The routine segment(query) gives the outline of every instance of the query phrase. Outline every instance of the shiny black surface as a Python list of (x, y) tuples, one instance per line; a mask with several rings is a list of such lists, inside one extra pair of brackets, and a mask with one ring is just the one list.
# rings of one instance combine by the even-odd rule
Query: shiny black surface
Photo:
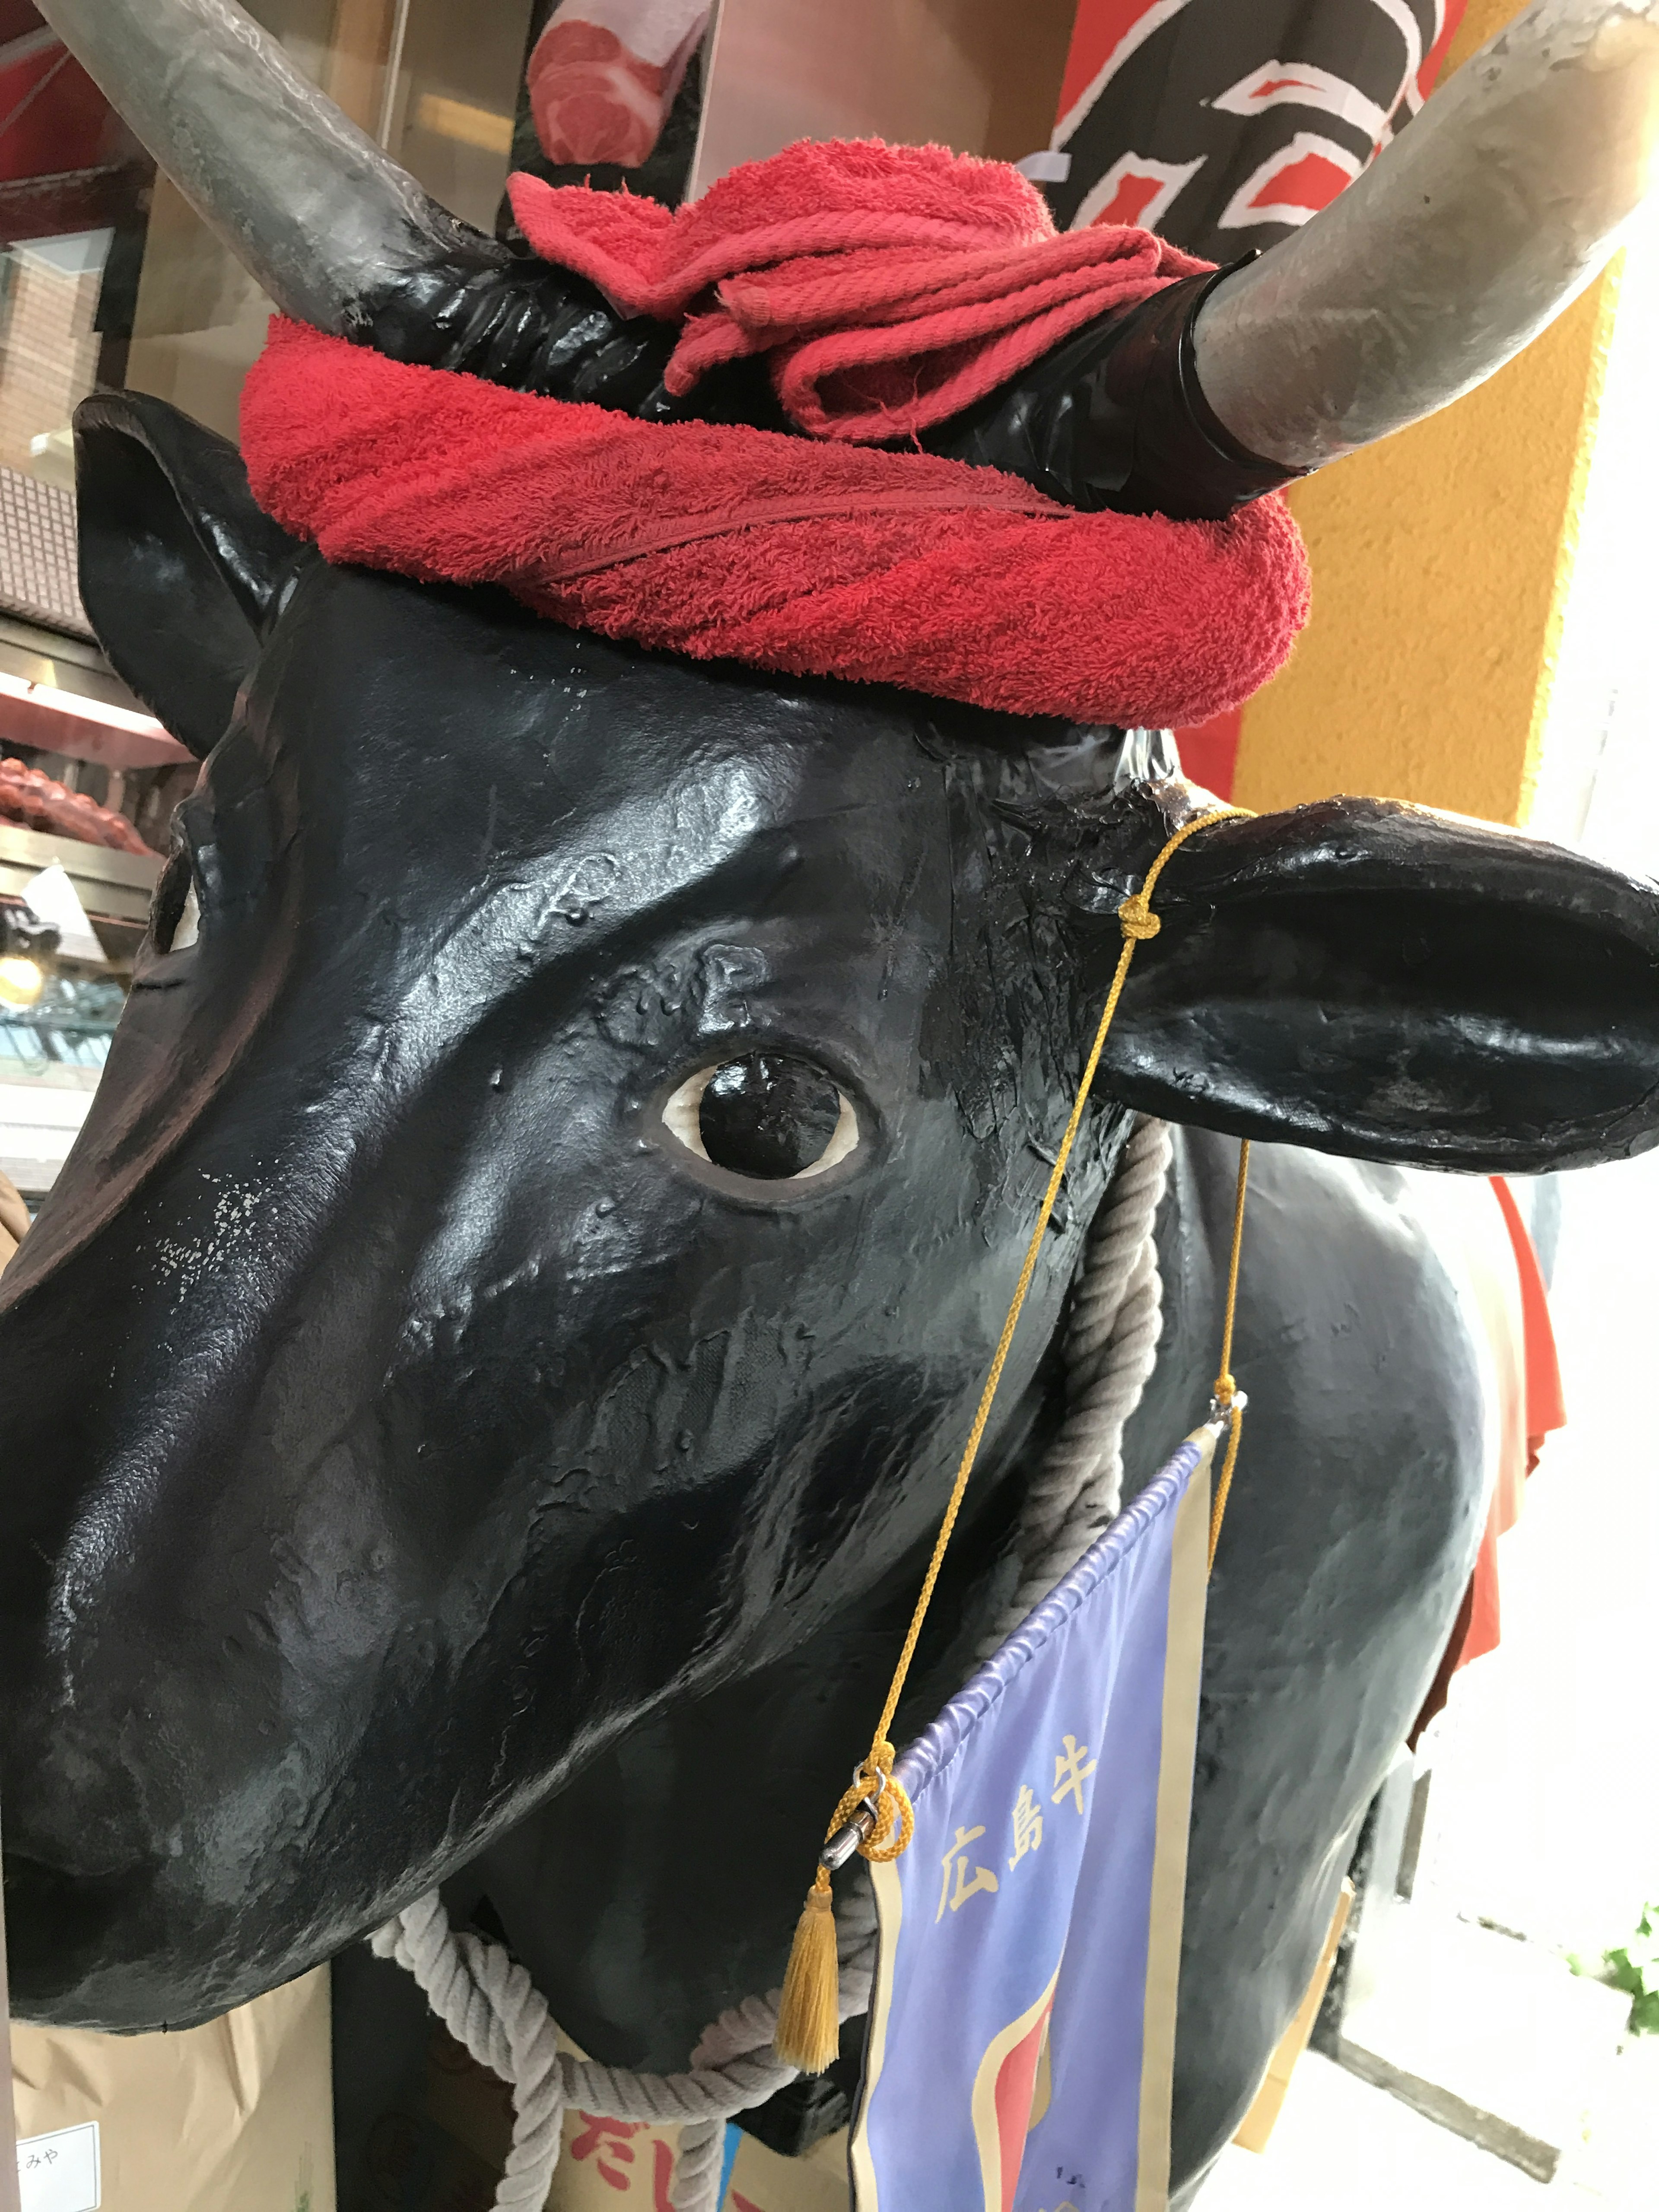
[(922, 439), (929, 449), (1020, 477), (1043, 493), (1079, 510), (1158, 514), (1177, 520), (1217, 519), (1305, 473), (1252, 455), (1229, 434), (1203, 396), (1194, 359), (1193, 329), (1207, 295), (1232, 272), (1231, 268), (1179, 280), (1128, 311), (1101, 318), (1057, 346), (1012, 381)]
[(811, 1061), (796, 1054), (748, 1054), (720, 1064), (702, 1091), (697, 1117), (697, 1132), (705, 1156), (719, 1167), (763, 1179), (789, 1179), (805, 1173), (824, 1158), (841, 1118), (842, 1095), (833, 1080)]
[[(1251, 1393), (1245, 1447), (1209, 1597), (1180, 2002), (1174, 2168), (1178, 2184), (1200, 2172), (1230, 2138), (1312, 1972), (1358, 1820), (1421, 1701), (1467, 1580), (1483, 1517), (1482, 1413), (1476, 1356), (1431, 1231), (1433, 1188), (1405, 1172), (1268, 1146), (1255, 1153), (1235, 1365)], [(775, 1986), (821, 1822), (878, 1710), (925, 1560), (919, 1553), (878, 1591), (801, 1649), (730, 1687), (646, 1721), (446, 1887), (458, 1917), (487, 1897), (570, 2033), (611, 2057), (674, 2067), (734, 1989)], [(1133, 1494), (1203, 1413), (1218, 1340), (1237, 1155), (1227, 1139), (1182, 1131), (1158, 1238), (1167, 1316), (1156, 1376), (1127, 1432), (1126, 1494)], [(1018, 1489), (1018, 1462), (977, 1492), (975, 1519), (948, 1555), (945, 1624), (899, 1717), (898, 1741), (923, 1728), (971, 1668), (978, 1627), (1002, 1589), (1003, 1551)], [(344, 2051), (395, 2033), (403, 1996), (395, 1968), (353, 1965)], [(358, 2063), (336, 2075), (346, 2167), (378, 2102)], [(1059, 1379), (1050, 1366), (1032, 1394), (1030, 1454), (1060, 1408)], [(746, 1850), (731, 1849), (732, 1776), (742, 1776)]]
[[(135, 613), (111, 629), (118, 672), (138, 696), (193, 753), (204, 757), (225, 730), (240, 687), (257, 657), (260, 626), (301, 550), (251, 501), (236, 448), (148, 394), (97, 394), (82, 404), (76, 416), (80, 585), (87, 605), (106, 605), (135, 593)], [(171, 481), (182, 474), (191, 485), (187, 504), (172, 495)]]
[(662, 384), (663, 373), (680, 334), (680, 325), (622, 314), (592, 282), (453, 223), (454, 237), (443, 252), (382, 282), (351, 307), (351, 337), (395, 360), (470, 374), (510, 388), (607, 407), (648, 420), (740, 421), (794, 435), (793, 428), (775, 398), (765, 362), (756, 358), (720, 366), (682, 399), (672, 398)]
[[(1163, 927), (1150, 961), (1138, 963), (1102, 1064), (1114, 1094), (1144, 1109), (1243, 1136), (1282, 1137), (1340, 1154), (1458, 1169), (1527, 1172), (1623, 1157), (1651, 1145), (1659, 1097), (1659, 1012), (1652, 917), (1653, 888), (1552, 843), (1387, 799), (1334, 799), (1280, 815), (1222, 823), (1183, 850), (1158, 894)], [(1115, 913), (1121, 878), (1109, 868), (1073, 883), (1073, 897)], [(1115, 926), (1106, 928), (1097, 972), (1118, 954)]]
[[(176, 668), (190, 719), (200, 608), (250, 670), (179, 825), (202, 914), (193, 945), (145, 954), (92, 1116), (36, 1228), (1, 1283), (0, 1710), (14, 2000), (23, 2017), (133, 2029), (202, 2019), (333, 1954), (440, 1876), (489, 1901), (573, 2030), (600, 2057), (677, 2063), (713, 2010), (777, 1977), (817, 1826), (864, 1739), (1006, 1302), (1117, 944), (1113, 908), (1194, 801), (1139, 736), (1000, 718), (906, 694), (688, 664), (561, 629), (498, 596), (280, 559), (204, 434), (134, 410), (148, 523), (104, 494), (123, 403), (100, 401), (84, 452), (92, 613), (118, 667)], [(954, 1688), (1000, 1589), (1022, 1472), (1054, 1418), (1067, 1288), (1134, 1096), (1197, 1123), (1469, 1169), (1613, 1156), (1659, 1136), (1659, 902), (1652, 888), (1496, 830), (1351, 801), (1209, 833), (1170, 864), (1103, 1085), (1035, 1284), (911, 1711)], [(1472, 1356), (1445, 1275), (1398, 1173), (1285, 1151), (1264, 1156), (1251, 1223), (1239, 1360), (1255, 1410), (1214, 1590), (1191, 1877), (1177, 2132), (1185, 2177), (1222, 2142), (1306, 1978), (1352, 1828), (1433, 1666), (1473, 1551), (1480, 1503)], [(857, 1109), (858, 1149), (810, 1181), (748, 1178), (690, 1152), (662, 1108), (698, 1069), (769, 1050), (819, 1068)], [(1130, 1460), (1139, 1478), (1203, 1409), (1233, 1148), (1190, 1133), (1163, 1226), (1170, 1330)], [(283, 580), (243, 597), (215, 565), (242, 518), (250, 573)]]

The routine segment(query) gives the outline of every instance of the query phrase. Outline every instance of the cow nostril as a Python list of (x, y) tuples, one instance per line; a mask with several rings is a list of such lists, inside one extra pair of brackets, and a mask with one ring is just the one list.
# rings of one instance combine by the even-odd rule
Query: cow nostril
[(772, 1182), (804, 1179), (821, 1174), (853, 1153), (860, 1140), (858, 1118), (852, 1103), (823, 1067), (799, 1055), (775, 1051), (750, 1054), (702, 1070), (679, 1086), (662, 1109), (663, 1123), (688, 1151), (744, 1179)]
[(199, 899), (193, 882), (187, 892), (167, 951), (176, 951), (185, 950), (198, 941), (200, 922)]
[(161, 955), (185, 950), (198, 942), (200, 924), (200, 907), (196, 884), (188, 854), (180, 846), (176, 846), (156, 885), (151, 912), (151, 941), (155, 952)]

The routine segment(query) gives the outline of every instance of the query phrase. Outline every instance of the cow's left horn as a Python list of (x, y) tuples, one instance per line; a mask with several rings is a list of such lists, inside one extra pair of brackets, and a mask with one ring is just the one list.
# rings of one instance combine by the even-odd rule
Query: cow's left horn
[(1219, 421), (1250, 453), (1294, 468), (1315, 467), (1381, 438), (1444, 406), (1498, 369), (1554, 317), (1604, 264), (1650, 185), (1659, 124), (1659, 0), (1539, 0), (1474, 56), (1365, 173), (1297, 234), (1214, 289), (1193, 330), (1198, 381)]
[(353, 303), (386, 292), (471, 234), (295, 70), (279, 46), (228, 0), (40, 0), (40, 11), (199, 213), (286, 313), (335, 335), (353, 335)]

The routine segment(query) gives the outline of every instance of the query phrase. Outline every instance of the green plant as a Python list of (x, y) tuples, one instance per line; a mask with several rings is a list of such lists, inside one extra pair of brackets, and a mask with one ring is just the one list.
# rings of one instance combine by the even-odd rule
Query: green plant
[(1645, 1903), (1634, 1935), (1626, 1944), (1605, 1951), (1601, 1979), (1632, 1997), (1631, 2025), (1635, 2033), (1659, 2033), (1659, 1904)]

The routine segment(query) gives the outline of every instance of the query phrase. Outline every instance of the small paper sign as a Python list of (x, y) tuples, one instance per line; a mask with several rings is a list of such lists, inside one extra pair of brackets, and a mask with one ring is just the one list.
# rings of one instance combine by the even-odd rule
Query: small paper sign
[(60, 930), (59, 952), (69, 958), (102, 963), (105, 955), (70, 878), (61, 864), (55, 862), (27, 881), (21, 891), (26, 904), (37, 919)]
[(21, 2140), (17, 2146), (17, 2166), (21, 2212), (97, 2212), (100, 2203), (100, 2134), (98, 2123), (91, 2122)]

